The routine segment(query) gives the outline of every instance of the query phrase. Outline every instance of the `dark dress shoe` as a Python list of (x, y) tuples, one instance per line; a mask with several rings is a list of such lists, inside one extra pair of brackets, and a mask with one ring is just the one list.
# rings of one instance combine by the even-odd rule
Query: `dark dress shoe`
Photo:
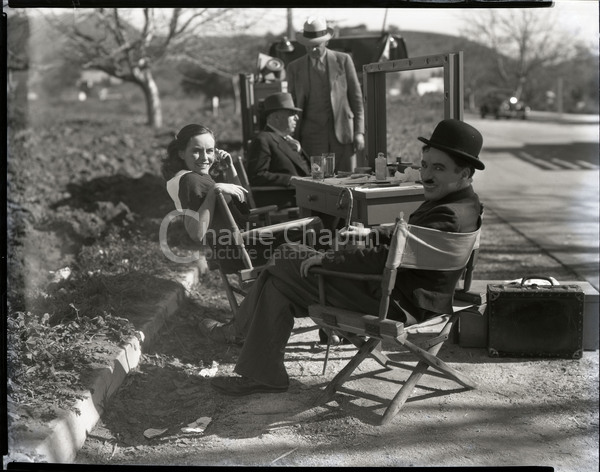
[(243, 396), (258, 393), (282, 393), (288, 391), (288, 386), (276, 387), (266, 385), (258, 383), (251, 379), (244, 377), (216, 377), (211, 380), (211, 385), (214, 389), (223, 394), (233, 396)]
[[(323, 329), (319, 329), (319, 340), (320, 344), (327, 344), (329, 339), (329, 337), (327, 333)], [(331, 342), (328, 344), (333, 345), (337, 345), (341, 344), (341, 342), (340, 337), (333, 333), (331, 337)]]
[[(335, 345), (333, 346), (342, 345), (349, 345), (353, 343), (344, 337), (342, 335), (341, 339), (337, 334), (333, 333), (332, 336), (330, 345)], [(323, 329), (319, 329), (319, 336), (320, 344), (327, 344), (328, 340), (328, 335)], [(366, 337), (362, 336), (356, 336), (361, 339), (366, 340)]]
[(216, 343), (225, 344), (233, 344), (242, 345), (244, 340), (238, 338), (235, 333), (235, 326), (233, 320), (227, 323), (223, 323), (219, 321), (207, 318), (200, 321), (199, 328), (202, 334)]

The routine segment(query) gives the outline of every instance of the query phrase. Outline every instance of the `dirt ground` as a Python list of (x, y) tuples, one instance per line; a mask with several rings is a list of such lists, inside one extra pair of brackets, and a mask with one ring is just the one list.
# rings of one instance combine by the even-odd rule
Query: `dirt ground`
[[(446, 343), (440, 356), (475, 380), (480, 388), (470, 391), (434, 375), (425, 375), (399, 415), (386, 427), (378, 424), (386, 405), (408, 376), (407, 369), (384, 370), (372, 360), (366, 361), (328, 404), (312, 405), (317, 394), (352, 355), (353, 349), (346, 345), (333, 349), (326, 374), (321, 375), (325, 350), (318, 342), (317, 330), (309, 319), (298, 319), (286, 352), (286, 363), (292, 382), (287, 394), (260, 394), (239, 398), (222, 396), (210, 389), (211, 376), (231, 374), (240, 347), (215, 344), (198, 333), (197, 324), (205, 316), (224, 319), (230, 314), (216, 274), (205, 275), (182, 309), (167, 322), (152, 349), (146, 352), (140, 365), (111, 400), (106, 411), (76, 459), (78, 464), (136, 464), (204, 466), (215, 465), (269, 466), (551, 466), (562, 472), (598, 471), (598, 352), (585, 352), (581, 360), (517, 359), (489, 358), (485, 349), (469, 349)], [(392, 359), (408, 366), (415, 362), (408, 354), (386, 345)], [(210, 422), (203, 432), (182, 432), (182, 428), (201, 418)], [(151, 427), (165, 432), (149, 440), (143, 433)]]

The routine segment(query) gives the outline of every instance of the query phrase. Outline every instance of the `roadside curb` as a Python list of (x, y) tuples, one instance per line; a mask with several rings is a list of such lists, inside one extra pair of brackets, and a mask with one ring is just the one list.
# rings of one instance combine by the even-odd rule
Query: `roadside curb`
[(101, 370), (89, 390), (83, 392), (84, 398), (75, 404), (72, 411), (64, 411), (55, 419), (51, 421), (41, 430), (31, 431), (17, 440), (9, 438), (9, 455), (4, 457), (4, 465), (10, 462), (35, 462), (68, 463), (74, 461), (77, 453), (100, 418), (108, 401), (121, 385), (129, 373), (138, 366), (142, 353), (154, 340), (166, 320), (178, 310), (188, 291), (199, 282), (199, 276), (207, 271), (206, 262), (201, 260), (196, 267), (180, 273), (176, 279), (177, 284), (154, 308), (154, 313), (150, 314), (149, 319), (138, 332), (139, 338), (135, 335), (121, 348), (109, 366)]

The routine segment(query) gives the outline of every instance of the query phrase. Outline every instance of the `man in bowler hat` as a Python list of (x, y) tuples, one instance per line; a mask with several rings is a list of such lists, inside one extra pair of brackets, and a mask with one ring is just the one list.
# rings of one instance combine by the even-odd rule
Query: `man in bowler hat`
[(297, 140), (292, 137), (297, 125), (301, 109), (295, 106), (291, 94), (287, 93), (276, 93), (266, 97), (263, 103), (263, 112), (266, 119), (266, 126), (252, 141), (249, 147), (248, 158), (248, 171), (250, 183), (254, 186), (289, 186), (292, 176), (310, 176), (310, 169), (309, 158)]
[(324, 19), (311, 17), (305, 22), (303, 31), (297, 33), (296, 40), (307, 48), (307, 54), (289, 63), (286, 69), (288, 89), (294, 98), (296, 104), (303, 109), (298, 137), (308, 155), (320, 155), (324, 153), (335, 153), (336, 170), (351, 171), (357, 166), (357, 152), (362, 153), (365, 147), (364, 132), (364, 109), (362, 92), (353, 61), (349, 54), (331, 50), (326, 47), (333, 34), (333, 29), (329, 27)]
[[(294, 318), (307, 316), (308, 306), (319, 301), (317, 277), (308, 273), (311, 267), (317, 265), (329, 270), (365, 273), (382, 273), (387, 258), (392, 228), (388, 226), (362, 229), (372, 241), (379, 241), (379, 245), (351, 251), (328, 251), (322, 254), (307, 246), (283, 244), (274, 253), (272, 263), (261, 274), (241, 304), (233, 324), (220, 326), (223, 332), (230, 331), (245, 340), (234, 371), (240, 376), (213, 378), (212, 387), (226, 395), (245, 395), (263, 392), (284, 392), (288, 389), (289, 379), (284, 364), (284, 351), (294, 324)], [(459, 120), (447, 119), (438, 123), (430, 138), (418, 137), (423, 144), (420, 174), (424, 189), (425, 201), (409, 216), (408, 223), (442, 231), (464, 233), (476, 231), (481, 225), (482, 205), (472, 187), (472, 178), (475, 170), (484, 170), (484, 165), (479, 158), (483, 138), (475, 128)], [(399, 268), (388, 311), (388, 318), (410, 325), (440, 314), (451, 312), (454, 290), (463, 270), (436, 271)], [(332, 306), (376, 314), (380, 300), (380, 284), (366, 281), (337, 280), (330, 284), (327, 298)]]

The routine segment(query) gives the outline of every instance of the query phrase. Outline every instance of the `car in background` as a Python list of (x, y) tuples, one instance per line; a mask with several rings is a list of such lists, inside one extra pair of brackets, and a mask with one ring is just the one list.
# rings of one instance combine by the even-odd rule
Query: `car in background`
[(497, 119), (502, 118), (513, 118), (525, 120), (528, 116), (531, 108), (522, 100), (511, 94), (495, 91), (485, 95), (480, 106), (480, 115), (482, 119), (489, 115), (493, 116)]

